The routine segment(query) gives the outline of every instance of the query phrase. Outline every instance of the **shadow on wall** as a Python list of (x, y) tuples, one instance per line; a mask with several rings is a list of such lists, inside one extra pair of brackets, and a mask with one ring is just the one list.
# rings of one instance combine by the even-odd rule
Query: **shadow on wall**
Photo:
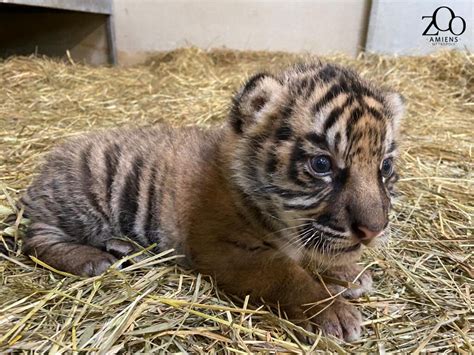
[(19, 55), (42, 54), (55, 57), (65, 57), (67, 50), (75, 61), (82, 61), (94, 65), (113, 63), (114, 59), (111, 55), (108, 41), (107, 20), (109, 15), (29, 6), (5, 4), (0, 4), (0, 57), (4, 58), (13, 55)]

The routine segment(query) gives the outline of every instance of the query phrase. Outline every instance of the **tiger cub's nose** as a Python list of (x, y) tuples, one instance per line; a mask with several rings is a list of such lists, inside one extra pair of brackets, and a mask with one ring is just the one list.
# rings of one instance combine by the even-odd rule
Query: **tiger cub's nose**
[(369, 243), (371, 240), (383, 234), (383, 230), (377, 230), (375, 231), (368, 228), (362, 225), (359, 225), (356, 227), (357, 231), (357, 235), (363, 244)]

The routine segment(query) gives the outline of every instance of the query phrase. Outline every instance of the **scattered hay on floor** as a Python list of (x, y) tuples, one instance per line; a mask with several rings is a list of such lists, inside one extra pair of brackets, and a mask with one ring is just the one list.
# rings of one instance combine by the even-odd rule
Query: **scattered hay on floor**
[[(356, 59), (333, 55), (325, 59), (353, 66), (364, 75), (400, 90), (408, 101), (408, 113), (403, 125), (405, 140), (399, 166), (402, 178), (399, 184), (400, 197), (393, 213), (393, 239), (387, 249), (371, 251), (364, 259), (375, 275), (375, 293), (356, 301), (365, 315), (363, 339), (353, 344), (338, 344), (317, 334), (307, 334), (315, 341), (313, 349), (329, 349), (336, 352), (449, 352), (474, 353), (473, 296), (473, 237), (472, 232), (473, 200), (474, 56), (466, 53), (446, 52), (428, 57), (389, 57), (363, 55)], [(216, 291), (209, 279), (179, 269), (172, 262), (173, 255), (165, 252), (118, 271), (112, 270), (103, 276), (87, 279), (68, 277), (46, 270), (20, 254), (17, 242), (8, 255), (0, 254), (0, 352), (26, 350), (61, 352), (88, 351), (107, 352), (168, 351), (242, 353), (264, 351), (300, 352), (311, 350), (294, 337), (295, 326), (273, 315), (265, 308), (256, 309), (231, 299)], [(18, 239), (24, 229), (20, 211), (15, 211), (15, 202), (28, 183), (43, 153), (66, 137), (94, 129), (130, 125), (148, 126), (159, 123), (215, 125), (225, 118), (231, 95), (246, 76), (260, 69), (276, 69), (299, 58), (286, 53), (218, 51), (205, 52), (195, 49), (184, 49), (156, 56), (146, 65), (129, 68), (97, 68), (37, 58), (13, 58), (0, 62), (0, 146), (2, 154), (0, 164), (0, 229), (6, 244), (11, 236)], [(18, 218), (6, 218), (13, 210)]]

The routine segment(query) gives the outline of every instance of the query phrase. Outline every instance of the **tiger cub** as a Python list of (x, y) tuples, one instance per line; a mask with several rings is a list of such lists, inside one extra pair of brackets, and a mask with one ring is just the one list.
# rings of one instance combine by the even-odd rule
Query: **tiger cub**
[[(134, 251), (134, 245), (122, 237), (127, 237), (144, 247), (157, 243), (156, 251), (174, 248), (177, 254), (185, 254), (185, 265), (215, 278), (218, 286), (229, 293), (267, 302), (282, 309), (290, 319), (304, 326), (319, 325), (325, 333), (349, 341), (357, 339), (361, 331), (361, 316), (359, 311), (342, 297), (357, 297), (369, 290), (372, 280), (370, 274), (364, 272), (359, 279), (360, 289), (343, 290), (339, 286), (325, 285), (308, 270), (317, 266), (336, 278), (352, 281), (361, 270), (356, 264), (364, 248), (379, 244), (386, 239), (391, 196), (397, 176), (393, 167), (399, 123), (403, 109), (402, 97), (397, 93), (379, 88), (361, 78), (354, 72), (339, 66), (317, 62), (295, 65), (278, 74), (261, 73), (252, 77), (234, 97), (226, 126), (213, 129), (156, 127), (143, 129), (122, 129), (89, 134), (72, 139), (53, 150), (23, 199), (26, 214), (33, 221), (24, 241), (24, 253), (35, 256), (55, 268), (78, 275), (91, 276), (101, 274), (119, 258)], [(339, 291), (343, 294), (325, 302), (319, 302)]]

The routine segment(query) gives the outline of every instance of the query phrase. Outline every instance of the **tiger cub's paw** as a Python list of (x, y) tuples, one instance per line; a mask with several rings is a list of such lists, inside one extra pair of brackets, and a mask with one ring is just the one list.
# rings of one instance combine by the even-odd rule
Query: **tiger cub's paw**
[(85, 258), (83, 263), (77, 266), (77, 271), (73, 273), (83, 276), (88, 277), (98, 276), (102, 274), (113, 264), (118, 260), (111, 254), (99, 250), (99, 251), (95, 253), (91, 253)]
[[(292, 322), (311, 333), (318, 333), (319, 328), (325, 336), (332, 336), (338, 339), (349, 342), (354, 341), (360, 338), (362, 318), (361, 314), (357, 308), (341, 298), (334, 300), (332, 304), (323, 310), (319, 307), (310, 307), (303, 311), (303, 306), (293, 310), (299, 311), (290, 313)], [(298, 339), (306, 343), (312, 343), (313, 337), (302, 334), (295, 333)]]
[(341, 340), (350, 342), (359, 339), (361, 334), (361, 328), (362, 316), (358, 309), (352, 305), (342, 301), (336, 300), (332, 305), (316, 316), (312, 321), (320, 327), (325, 335), (333, 336)]

